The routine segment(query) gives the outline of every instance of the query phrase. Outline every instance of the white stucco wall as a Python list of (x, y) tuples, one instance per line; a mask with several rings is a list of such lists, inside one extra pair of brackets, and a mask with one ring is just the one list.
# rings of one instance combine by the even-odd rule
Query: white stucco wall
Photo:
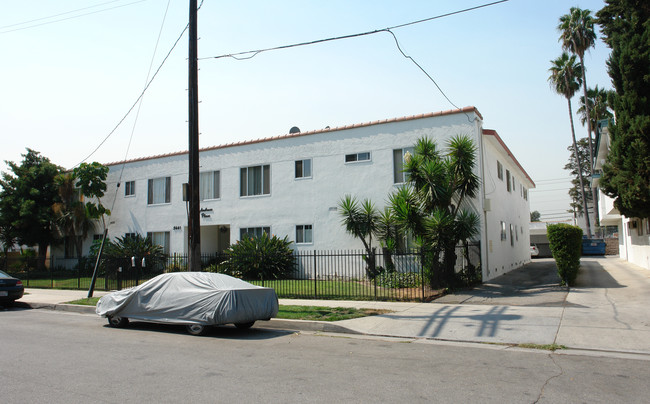
[[(485, 214), (487, 226), (485, 230), (486, 239), (487, 262), (484, 262), (483, 271), (484, 280), (488, 280), (517, 268), (530, 261), (530, 231), (529, 226), (530, 216), (529, 201), (523, 197), (523, 187), (527, 190), (534, 186), (503, 148), (492, 136), (484, 136), (484, 163), (485, 171), (483, 180), (485, 189), (486, 210)], [(497, 172), (497, 161), (503, 165), (503, 178), (499, 180)], [(506, 224), (506, 237), (502, 241), (501, 234), (501, 221)], [(511, 178), (511, 191), (508, 191), (506, 170), (510, 172)], [(511, 224), (513, 228), (512, 237), (510, 231)], [(514, 190), (512, 186), (512, 178), (514, 178)]]

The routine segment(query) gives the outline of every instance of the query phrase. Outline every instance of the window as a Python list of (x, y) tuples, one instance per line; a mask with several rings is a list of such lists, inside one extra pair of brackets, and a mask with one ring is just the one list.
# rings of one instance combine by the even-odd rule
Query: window
[(313, 230), (312, 225), (296, 225), (296, 238), (295, 240), (297, 244), (304, 244), (313, 242)]
[(126, 182), (125, 183), (125, 197), (130, 196), (134, 196), (135, 194), (135, 181), (128, 181)]
[(370, 152), (362, 152), (364, 153), (347, 154), (345, 157), (345, 161), (346, 163), (350, 162), (354, 162), (369, 161), (370, 159)]
[(511, 192), (511, 178), (510, 171), (508, 170), (506, 170), (506, 175), (507, 191), (510, 192)]
[(511, 225), (510, 223), (510, 240), (511, 246), (514, 246), (514, 236), (513, 232), (514, 232), (512, 223)]
[(502, 164), (498, 161), (497, 162), (497, 175), (500, 180), (503, 180), (503, 168)]
[(312, 175), (312, 168), (311, 170), (312, 163), (311, 159), (307, 159), (303, 160), (295, 160), (295, 179), (302, 178), (310, 178)]
[(409, 179), (407, 173), (403, 172), (407, 154), (411, 157), (414, 153), (414, 147), (409, 147), (411, 148), (395, 149), (393, 151), (393, 163), (394, 179), (394, 183), (406, 183)]
[(147, 236), (152, 242), (155, 245), (161, 246), (164, 254), (169, 254), (170, 250), (170, 232), (147, 232)]
[(102, 240), (103, 238), (103, 234), (94, 234), (93, 237), (93, 241)]
[(148, 205), (155, 204), (170, 203), (171, 183), (171, 177), (159, 177), (161, 178), (149, 179), (148, 182)]
[(65, 236), (64, 241), (64, 258), (72, 258), (76, 256), (75, 251), (76, 253), (76, 249), (75, 242), (76, 236)]
[(512, 191), (515, 192), (516, 190), (515, 183), (516, 185), (515, 180), (514, 176), (513, 175), (512, 178)]
[(523, 196), (525, 200), (528, 200), (528, 191), (525, 187), (523, 190)]
[(501, 234), (500, 236), (502, 241), (507, 239), (506, 228), (506, 223), (502, 221), (500, 222), (501, 230)]
[(256, 227), (244, 228), (240, 228), (240, 240), (246, 238), (260, 237), (265, 233), (270, 236), (270, 227), (266, 226), (268, 227)]
[(136, 238), (137, 234), (138, 233), (125, 233), (124, 237), (122, 238), (125, 239), (132, 239)]
[(240, 173), (240, 196), (245, 196), (266, 195), (270, 194), (270, 165), (261, 165), (259, 166), (254, 166), (241, 168)]
[(200, 174), (200, 182), (199, 186), (200, 200), (220, 199), (220, 171), (211, 171), (209, 172), (204, 172)]

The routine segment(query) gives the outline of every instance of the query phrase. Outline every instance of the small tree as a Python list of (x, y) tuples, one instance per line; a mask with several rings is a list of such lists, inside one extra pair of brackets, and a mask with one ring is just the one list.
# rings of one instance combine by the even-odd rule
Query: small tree
[(365, 250), (366, 271), (368, 278), (374, 279), (377, 274), (375, 255), (375, 249), (372, 245), (372, 237), (376, 234), (380, 217), (374, 205), (369, 199), (365, 199), (360, 206), (355, 197), (347, 195), (339, 202), (339, 212), (342, 217), (342, 221), (348, 233), (361, 240)]
[(532, 211), (534, 212), (530, 212), (530, 221), (533, 222), (539, 222), (541, 218), (541, 213), (538, 211)]

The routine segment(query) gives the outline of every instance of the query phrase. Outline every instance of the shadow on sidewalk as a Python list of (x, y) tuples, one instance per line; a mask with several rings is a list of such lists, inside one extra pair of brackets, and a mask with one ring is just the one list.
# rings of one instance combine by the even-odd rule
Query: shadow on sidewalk
[[(599, 261), (600, 258), (591, 257), (588, 259), (581, 259), (581, 266), (576, 279), (575, 288), (622, 288), (627, 287), (618, 283), (609, 273)], [(601, 259), (606, 259), (603, 256)], [(576, 291), (574, 288), (572, 292)]]

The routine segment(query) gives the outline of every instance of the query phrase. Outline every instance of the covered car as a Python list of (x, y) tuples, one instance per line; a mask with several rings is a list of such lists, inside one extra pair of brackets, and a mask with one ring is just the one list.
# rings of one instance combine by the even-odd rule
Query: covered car
[(116, 327), (126, 326), (129, 319), (140, 320), (152, 322), (185, 325), (189, 333), (196, 335), (204, 334), (209, 326), (219, 325), (232, 323), (239, 328), (249, 328), (258, 320), (268, 320), (276, 316), (279, 308), (275, 289), (257, 286), (236, 278), (222, 274), (202, 272), (178, 272), (160, 275), (136, 287), (114, 292), (101, 297), (96, 306), (96, 313), (108, 319), (109, 325)]

